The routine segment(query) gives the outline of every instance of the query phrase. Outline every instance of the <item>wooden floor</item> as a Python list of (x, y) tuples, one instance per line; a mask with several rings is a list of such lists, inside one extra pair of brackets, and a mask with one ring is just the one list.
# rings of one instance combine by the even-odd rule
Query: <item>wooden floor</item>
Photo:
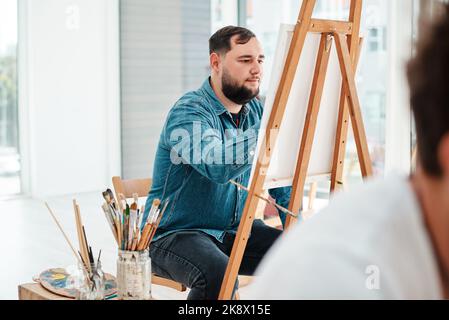
[[(102, 249), (102, 263), (104, 271), (112, 274), (116, 274), (116, 257), (117, 251), (113, 237), (101, 209), (101, 205), (104, 201), (99, 190), (99, 192), (43, 199), (36, 199), (22, 198), (0, 201), (0, 216), (2, 229), (0, 233), (0, 242), (2, 246), (0, 269), (0, 299), (18, 299), (18, 284), (32, 282), (33, 277), (45, 269), (57, 267), (67, 267), (76, 263), (69, 247), (44, 205), (44, 201), (47, 201), (74, 245), (77, 244), (74, 216), (71, 199), (76, 198), (79, 205), (87, 236), (95, 255)], [(186, 299), (188, 292), (179, 292), (169, 288), (153, 285), (152, 292), (156, 299)], [(245, 286), (239, 290), (241, 299), (245, 299)]]

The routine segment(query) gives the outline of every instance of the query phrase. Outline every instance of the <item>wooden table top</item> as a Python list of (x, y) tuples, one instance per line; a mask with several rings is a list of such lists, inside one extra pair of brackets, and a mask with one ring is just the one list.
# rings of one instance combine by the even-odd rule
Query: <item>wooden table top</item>
[(27, 284), (22, 284), (18, 286), (18, 292), (19, 300), (75, 300), (70, 298), (69, 298), (58, 295), (55, 294), (42, 287), (39, 283), (25, 283)]
[[(76, 300), (73, 299), (54, 294), (43, 287), (38, 283), (26, 283), (18, 286), (18, 294), (19, 300)], [(119, 300), (115, 297), (107, 300)], [(150, 300), (157, 300), (153, 297), (151, 297)]]

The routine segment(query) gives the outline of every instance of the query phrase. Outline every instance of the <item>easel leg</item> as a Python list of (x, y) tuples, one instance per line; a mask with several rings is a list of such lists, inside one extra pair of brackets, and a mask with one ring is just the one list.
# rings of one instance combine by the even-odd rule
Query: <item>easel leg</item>
[(313, 210), (313, 206), (315, 198), (316, 198), (317, 188), (317, 182), (313, 182), (312, 184), (311, 182), (309, 196), (308, 209), (309, 211)]
[[(346, 147), (347, 132), (349, 124), (349, 110), (345, 84), (343, 81), (340, 98), (336, 137), (331, 175), (331, 184), (330, 188), (333, 192), (337, 187), (342, 185), (343, 171)], [(361, 41), (359, 37), (362, 7), (362, 0), (351, 0), (350, 6), (349, 21), (353, 24), (352, 34), (348, 36), (348, 44), (353, 65), (355, 71), (357, 66), (361, 45)]]
[[(260, 201), (257, 207), (255, 215), (255, 219), (259, 219), (264, 220), (264, 214), (266, 206), (266, 202), (262, 201)], [(263, 192), (263, 196), (267, 198), (270, 196), (266, 193), (268, 192)]]
[(347, 95), (350, 109), (351, 122), (354, 133), (362, 174), (364, 177), (372, 175), (372, 167), (370, 159), (365, 131), (363, 126), (363, 122), (360, 105), (357, 92), (354, 78), (355, 76), (352, 65), (348, 47), (344, 36), (340, 34), (335, 34), (335, 36), (337, 51), (340, 63), (340, 67), (347, 91)]
[[(309, 100), (301, 142), (300, 148), (295, 171), (292, 187), (291, 197), (288, 210), (297, 213), (301, 208), (303, 200), (305, 181), (313, 143), (321, 99), (328, 66), (332, 43), (332, 37), (328, 34), (323, 34), (321, 37), (312, 85)], [(295, 219), (291, 216), (287, 216), (285, 226), (287, 229)]]
[[(343, 81), (340, 96), (339, 109), (335, 142), (333, 160), (333, 164), (331, 174), (331, 183), (330, 188), (331, 192), (340, 187), (344, 184), (343, 171), (346, 148), (347, 133), (349, 125), (349, 108), (347, 98), (347, 91), (345, 83)], [(363, 38), (359, 38), (359, 42), (356, 59), (354, 63), (354, 71), (358, 70), (357, 69), (361, 51), (363, 43)]]

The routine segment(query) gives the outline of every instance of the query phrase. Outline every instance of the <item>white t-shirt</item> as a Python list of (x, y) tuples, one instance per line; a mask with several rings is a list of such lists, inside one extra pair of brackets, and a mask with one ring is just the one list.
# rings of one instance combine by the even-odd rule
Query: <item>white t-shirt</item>
[(423, 219), (417, 199), (406, 177), (392, 176), (384, 180), (372, 180), (349, 192), (336, 195), (330, 202), (329, 206), (305, 221), (297, 224), (288, 231), (274, 244), (257, 270), (255, 280), (247, 289), (247, 298), (252, 299), (443, 299), (435, 255)]

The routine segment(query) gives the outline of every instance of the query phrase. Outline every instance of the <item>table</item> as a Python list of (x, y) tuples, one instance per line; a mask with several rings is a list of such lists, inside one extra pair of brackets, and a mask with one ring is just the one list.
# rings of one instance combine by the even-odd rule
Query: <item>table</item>
[[(27, 284), (22, 284), (18, 286), (18, 296), (19, 300), (76, 300), (73, 299), (54, 294), (43, 287), (38, 283), (25, 283)], [(108, 300), (118, 300), (116, 297)], [(157, 300), (153, 297), (151, 297), (150, 300)]]
[(19, 300), (75, 300), (69, 298), (54, 294), (44, 288), (38, 283), (25, 283), (27, 284), (22, 284), (18, 286), (18, 294)]

